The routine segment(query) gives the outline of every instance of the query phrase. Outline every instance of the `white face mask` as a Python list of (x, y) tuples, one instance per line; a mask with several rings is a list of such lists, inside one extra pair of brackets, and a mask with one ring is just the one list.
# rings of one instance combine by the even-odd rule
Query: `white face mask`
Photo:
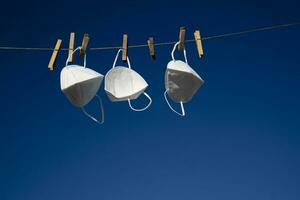
[[(168, 63), (165, 75), (165, 86), (166, 90), (164, 94), (166, 102), (172, 111), (181, 116), (185, 116), (185, 112), (183, 104), (189, 101), (204, 82), (201, 78), (188, 64), (186, 54), (186, 50), (184, 49), (185, 62), (178, 60), (174, 60), (174, 52), (176, 47), (179, 43), (177, 42), (174, 46), (172, 53), (171, 52), (172, 60)], [(174, 101), (181, 104), (182, 113), (175, 111), (170, 104), (167, 98), (167, 94)]]
[[(137, 111), (143, 111), (147, 109), (151, 105), (152, 101), (151, 97), (146, 93), (144, 91), (148, 86), (147, 82), (141, 77), (138, 73), (131, 69), (129, 58), (127, 57), (128, 68), (123, 66), (116, 66), (117, 59), (119, 54), (122, 49), (120, 49), (117, 54), (114, 61), (113, 66), (107, 73), (105, 77), (105, 90), (110, 100), (114, 102), (119, 101), (128, 101), (129, 106), (132, 110)], [(143, 93), (149, 100), (148, 105), (144, 108), (139, 109), (133, 108), (131, 104), (131, 100), (138, 98)]]
[[(96, 94), (103, 80), (103, 75), (93, 70), (86, 67), (86, 54), (84, 60), (84, 66), (74, 65), (68, 65), (70, 57), (69, 56), (66, 62), (66, 66), (62, 70), (60, 76), (60, 80), (61, 90), (73, 105), (81, 108), (84, 113), (89, 117), (98, 123), (102, 124), (104, 121), (104, 114), (102, 102), (100, 97)], [(101, 106), (102, 118), (101, 122), (86, 112), (84, 106), (88, 104), (96, 95)], [(73, 51), (73, 53), (80, 49), (79, 47)]]

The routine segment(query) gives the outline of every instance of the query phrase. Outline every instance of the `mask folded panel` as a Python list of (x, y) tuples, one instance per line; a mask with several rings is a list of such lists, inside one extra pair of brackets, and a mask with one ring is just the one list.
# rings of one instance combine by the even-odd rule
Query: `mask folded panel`
[(133, 99), (137, 99), (144, 91), (148, 86), (147, 82), (136, 72), (130, 68), (119, 66), (116, 67), (114, 67), (106, 74), (105, 79), (105, 90), (108, 96), (111, 101), (127, 101), (128, 99), (132, 100)]
[(165, 75), (165, 87), (169, 97), (174, 101), (178, 103), (182, 102), (184, 103), (189, 101), (201, 86), (204, 82), (200, 76), (186, 63), (182, 61), (178, 60), (173, 60), (168, 63)]
[(60, 76), (61, 90), (73, 105), (78, 107), (82, 107), (89, 103), (91, 100), (96, 94), (103, 80), (103, 75), (91, 69), (82, 66), (74, 65), (68, 65), (62, 69)]

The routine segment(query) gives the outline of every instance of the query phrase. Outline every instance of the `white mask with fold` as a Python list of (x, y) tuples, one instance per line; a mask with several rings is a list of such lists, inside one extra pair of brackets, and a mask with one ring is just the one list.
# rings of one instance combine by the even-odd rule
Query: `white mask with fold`
[[(144, 92), (148, 85), (141, 75), (140, 75), (135, 71), (131, 69), (129, 58), (127, 56), (127, 61), (128, 67), (122, 66), (115, 66), (119, 55), (122, 50), (121, 48), (117, 53), (112, 67), (107, 73), (105, 77), (105, 90), (110, 100), (114, 102), (123, 101), (128, 101), (129, 106), (132, 110), (137, 111), (143, 111), (147, 109), (151, 105), (152, 101), (151, 97), (145, 92)], [(142, 93), (148, 98), (149, 102), (144, 108), (136, 109), (138, 108), (133, 108), (131, 101), (138, 98)]]
[[(168, 63), (167, 68), (165, 74), (165, 89), (164, 96), (167, 103), (171, 110), (177, 114), (181, 116), (185, 116), (185, 112), (183, 104), (191, 100), (193, 96), (201, 86), (204, 82), (200, 76), (188, 65), (186, 54), (186, 49), (183, 50), (185, 62), (179, 60), (175, 60), (174, 55), (175, 50), (179, 42), (174, 45), (174, 47), (171, 54), (172, 60)], [(181, 109), (181, 113), (175, 110), (170, 104), (168, 100), (167, 95), (176, 103), (180, 103)]]
[[(100, 124), (104, 123), (104, 113), (102, 101), (100, 97), (97, 94), (104, 77), (103, 75), (93, 70), (86, 67), (86, 53), (84, 56), (84, 66), (74, 65), (68, 65), (71, 54), (68, 58), (66, 62), (66, 66), (62, 70), (60, 74), (60, 82), (61, 90), (72, 104), (77, 107), (80, 107), (84, 113), (94, 121)], [(99, 102), (101, 109), (101, 119), (100, 121), (91, 115), (85, 110), (84, 106), (85, 106), (96, 96)], [(72, 52), (74, 53), (81, 48), (79, 47)]]

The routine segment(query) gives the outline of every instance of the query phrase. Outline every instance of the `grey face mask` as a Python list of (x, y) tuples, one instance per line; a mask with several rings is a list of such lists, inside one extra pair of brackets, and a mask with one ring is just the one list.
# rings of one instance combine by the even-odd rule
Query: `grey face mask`
[[(166, 89), (164, 93), (165, 100), (172, 111), (181, 116), (185, 116), (185, 112), (183, 104), (191, 100), (193, 96), (201, 86), (205, 82), (201, 78), (188, 64), (186, 55), (186, 51), (184, 48), (184, 54), (185, 62), (178, 60), (174, 60), (174, 53), (176, 48), (179, 43), (177, 42), (174, 46), (173, 50), (171, 54), (172, 60), (168, 63), (167, 68), (165, 74), (165, 87)], [(170, 104), (168, 100), (167, 95), (176, 103), (180, 103), (181, 107), (181, 113), (177, 112)]]

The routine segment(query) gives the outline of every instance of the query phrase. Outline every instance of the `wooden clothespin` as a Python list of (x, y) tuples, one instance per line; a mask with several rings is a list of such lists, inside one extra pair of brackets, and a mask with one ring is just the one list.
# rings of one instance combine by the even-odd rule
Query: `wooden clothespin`
[(203, 56), (203, 51), (201, 37), (199, 29), (198, 31), (197, 29), (194, 33), (195, 41), (197, 46), (198, 54), (200, 58)]
[(48, 65), (49, 70), (50, 70), (52, 71), (54, 67), (57, 56), (61, 46), (62, 40), (60, 39), (58, 39), (54, 48), (52, 55), (50, 59), (50, 61)]
[(185, 31), (186, 33), (185, 27), (180, 27), (179, 38), (179, 42), (178, 49), (179, 51), (183, 51), (184, 50), (185, 40)]
[(154, 38), (152, 37), (150, 37), (147, 41), (150, 53), (150, 57), (154, 60), (155, 60), (155, 56), (154, 45)]
[(80, 50), (80, 56), (84, 56), (86, 53), (87, 46), (89, 41), (89, 35), (88, 34), (84, 34), (83, 41), (82, 39), (82, 44)]
[(123, 38), (122, 53), (122, 61), (125, 62), (127, 61), (127, 57), (128, 51), (127, 53), (128, 49), (128, 38), (127, 34), (123, 34)]
[(69, 46), (68, 57), (70, 58), (69, 61), (69, 62), (73, 62), (73, 54), (74, 48), (75, 34), (76, 33), (72, 32), (70, 34)]

